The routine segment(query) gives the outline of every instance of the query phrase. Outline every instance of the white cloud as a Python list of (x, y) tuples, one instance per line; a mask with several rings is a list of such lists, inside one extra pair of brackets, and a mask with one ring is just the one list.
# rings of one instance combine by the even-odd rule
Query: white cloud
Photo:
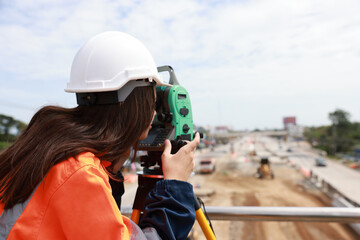
[[(130, 1), (123, 1), (50, 1), (13, 1), (0, 4), (0, 31), (4, 37), (0, 38), (0, 79), (3, 89), (24, 89), (40, 100), (28, 103), (36, 108), (40, 102), (54, 102), (67, 106), (74, 103), (73, 96), (61, 92), (69, 75), (71, 61), (77, 50), (89, 37), (106, 30), (117, 30), (127, 32), (142, 40), (152, 53), (158, 65), (169, 64), (173, 66), (181, 83), (189, 90), (193, 103), (195, 122), (202, 124), (228, 124), (238, 128), (271, 127), (281, 127), (281, 118), (286, 115), (296, 115), (304, 124), (311, 125), (327, 124), (327, 113), (339, 107), (350, 112), (353, 120), (360, 121), (360, 111), (355, 103), (360, 101), (358, 94), (360, 71), (360, 17), (358, 13), (360, 2), (355, 0), (335, 1), (301, 1), (262, 0), (256, 1), (179, 1), (173, 2), (157, 0), (153, 1)], [(7, 85), (6, 77), (11, 77), (13, 82)], [(23, 102), (27, 97), (19, 96)]]

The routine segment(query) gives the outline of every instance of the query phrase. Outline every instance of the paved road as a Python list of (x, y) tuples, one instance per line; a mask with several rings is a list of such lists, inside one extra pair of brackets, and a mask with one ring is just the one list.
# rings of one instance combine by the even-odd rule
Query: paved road
[[(289, 144), (282, 144), (282, 147), (280, 149), (280, 144), (275, 140), (268, 138), (263, 138), (263, 141), (266, 145), (266, 149), (271, 149), (272, 153), (278, 154), (282, 156), (287, 156), (289, 160), (293, 162), (301, 168), (306, 171), (318, 177), (319, 181), (323, 180), (329, 184), (344, 196), (359, 205), (360, 205), (360, 189), (359, 185), (360, 181), (360, 172), (347, 167), (331, 159), (327, 159), (327, 167), (321, 167), (315, 166), (315, 159), (320, 155), (310, 148), (300, 145), (288, 143)], [(286, 152), (287, 148), (291, 148), (293, 152)]]

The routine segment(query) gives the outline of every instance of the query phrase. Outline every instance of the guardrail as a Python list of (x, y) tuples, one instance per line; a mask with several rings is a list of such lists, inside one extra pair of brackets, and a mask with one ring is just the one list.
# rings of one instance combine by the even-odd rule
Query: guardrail
[[(353, 223), (360, 223), (360, 208), (349, 208), (327, 207), (224, 207), (206, 206), (206, 212), (211, 220), (247, 221), (280, 221), (313, 222), (330, 222)], [(121, 213), (127, 216), (131, 216), (132, 208), (129, 206), (125, 206), (121, 208)]]

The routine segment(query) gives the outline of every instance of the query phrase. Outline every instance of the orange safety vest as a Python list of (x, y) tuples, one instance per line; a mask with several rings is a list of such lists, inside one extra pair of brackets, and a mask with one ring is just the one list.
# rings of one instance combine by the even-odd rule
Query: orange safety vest
[[(133, 238), (132, 234), (138, 235), (138, 227), (126, 217), (122, 216), (112, 195), (111, 187), (108, 180), (108, 176), (101, 165), (100, 160), (91, 153), (83, 153), (75, 158), (70, 158), (62, 162), (55, 165), (36, 189), (17, 219), (9, 231), (7, 239), (11, 240), (14, 239), (18, 240), (23, 239), (29, 240), (36, 239), (38, 240), (43, 239), (49, 240), (58, 239), (127, 239)], [(3, 209), (3, 204), (0, 204), (0, 215), (8, 211)], [(12, 214), (11, 210), (8, 214)]]

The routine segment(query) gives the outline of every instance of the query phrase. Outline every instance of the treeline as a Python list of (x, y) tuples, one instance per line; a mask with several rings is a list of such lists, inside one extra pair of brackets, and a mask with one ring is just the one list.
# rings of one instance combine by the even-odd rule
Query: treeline
[(6, 147), (15, 141), (17, 138), (21, 133), (27, 126), (27, 124), (21, 121), (14, 119), (13, 117), (2, 114), (0, 114), (0, 150)]
[(333, 112), (329, 113), (328, 117), (332, 123), (330, 126), (312, 127), (307, 129), (304, 134), (305, 138), (311, 143), (313, 147), (321, 149), (325, 151), (330, 155), (343, 154), (353, 155), (360, 150), (360, 123), (356, 122), (350, 122), (350, 114), (344, 110), (338, 109)]

